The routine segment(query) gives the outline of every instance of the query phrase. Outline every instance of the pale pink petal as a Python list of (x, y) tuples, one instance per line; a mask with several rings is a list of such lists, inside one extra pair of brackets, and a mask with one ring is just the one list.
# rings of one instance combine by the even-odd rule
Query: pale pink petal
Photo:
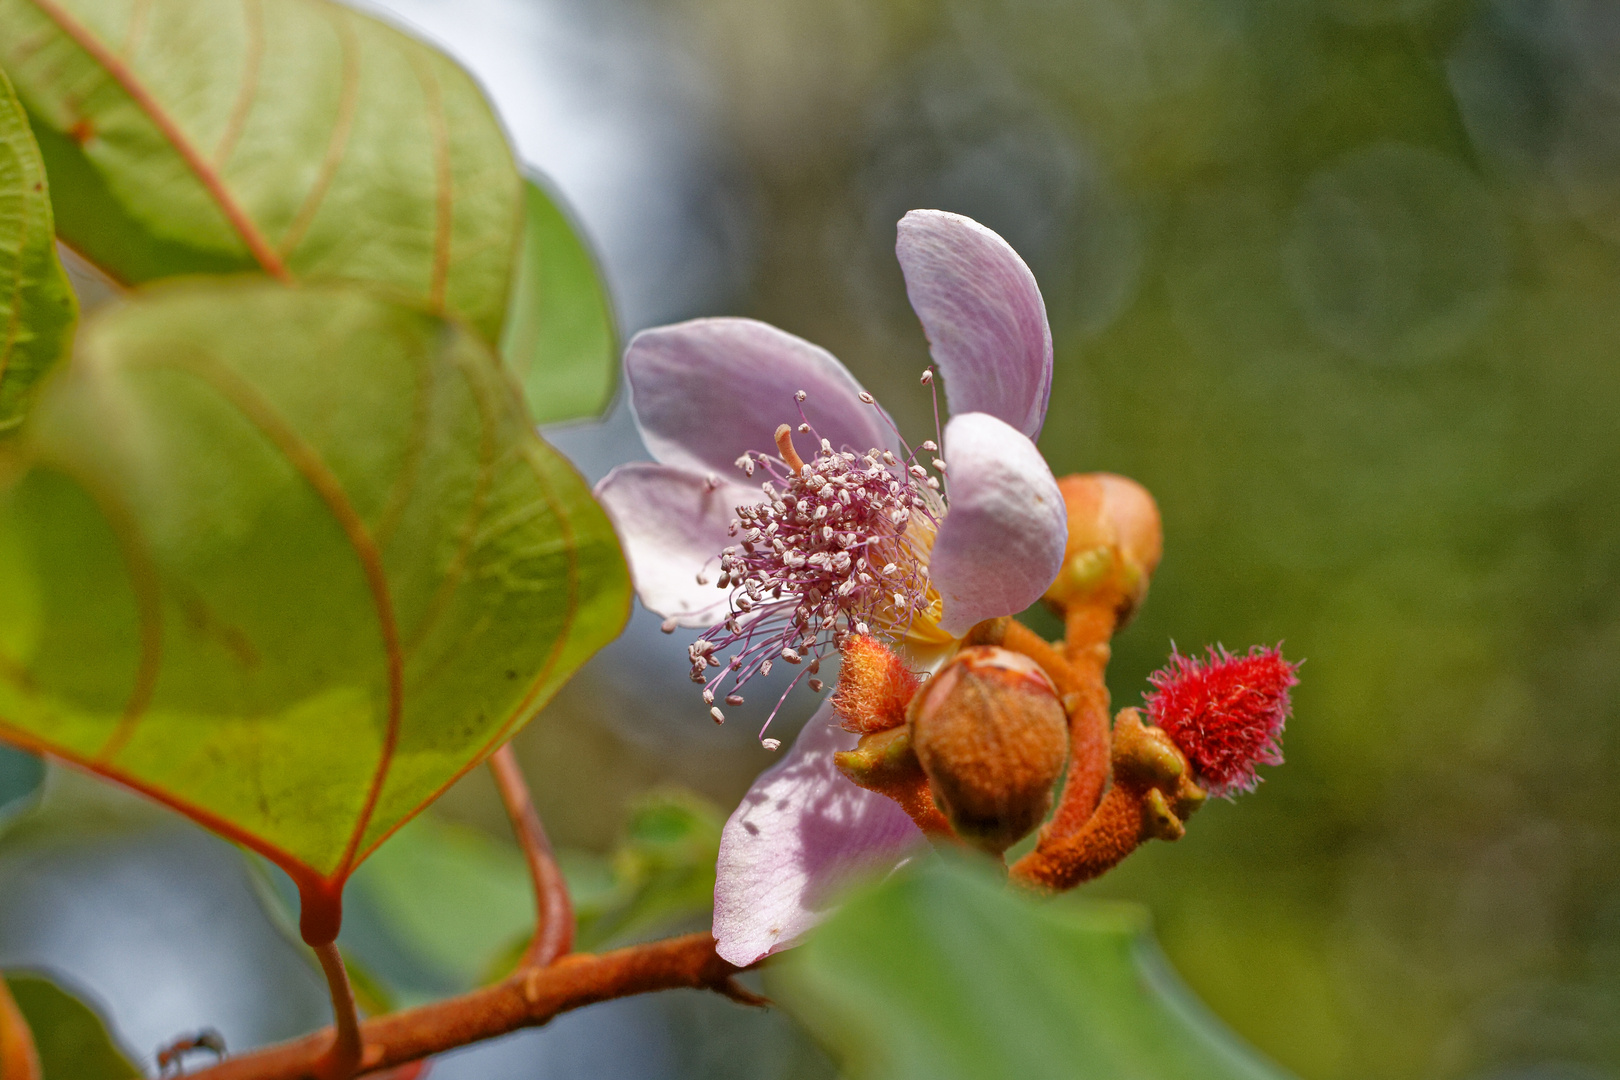
[(718, 857), (713, 928), (719, 956), (742, 967), (791, 945), (828, 914), (846, 887), (862, 878), (886, 873), (927, 840), (896, 802), (856, 786), (835, 769), (833, 753), (853, 748), (859, 737), (840, 728), (829, 704), (824, 703), (800, 734), (784, 760), (760, 776), (725, 825)]
[[(643, 331), (632, 340), (624, 359), (633, 406), (644, 441), (654, 457), (665, 464), (742, 479), (733, 462), (749, 450), (777, 454), (773, 433), (781, 423), (800, 424), (800, 404), (795, 401), (796, 391), (806, 391), (803, 412), (818, 433), (839, 449), (895, 448), (895, 434), (877, 407), (860, 401), (861, 387), (838, 360), (818, 346), (764, 323), (743, 318), (707, 318)], [(795, 434), (801, 454), (808, 458), (817, 445), (809, 435)]]
[[(727, 609), (727, 591), (717, 588), (718, 556), (724, 547), (734, 542), (726, 532), (736, 506), (761, 501), (762, 493), (724, 481), (712, 490), (705, 478), (683, 470), (649, 463), (633, 463), (617, 467), (599, 482), (594, 492), (611, 518), (623, 547), (639, 597), (647, 608), (666, 618), (676, 618), (681, 625), (706, 628), (714, 624)], [(698, 584), (699, 573), (707, 577), (708, 584)]]
[(999, 419), (981, 412), (954, 416), (945, 429), (943, 451), (948, 466), (947, 511), (931, 550), (929, 574), (944, 603), (941, 627), (959, 635), (981, 620), (1018, 613), (1038, 599), (1052, 583), (1062, 565), (1067, 537), (1067, 517), (1063, 499), (1047, 463), (1031, 440)]
[(1025, 263), (1002, 237), (970, 218), (935, 210), (913, 210), (899, 222), (897, 252), (912, 305), (924, 327), (933, 356), (943, 376), (948, 405), (952, 413), (983, 412), (1002, 419), (1032, 439), (1039, 434), (1047, 408), (1052, 376), (1052, 341), (1044, 305), (1036, 280)]

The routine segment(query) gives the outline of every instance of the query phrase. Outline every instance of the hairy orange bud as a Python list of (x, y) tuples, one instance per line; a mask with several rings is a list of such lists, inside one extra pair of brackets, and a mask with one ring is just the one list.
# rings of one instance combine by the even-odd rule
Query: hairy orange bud
[(1144, 598), (1162, 554), (1162, 529), (1157, 505), (1145, 488), (1128, 478), (1106, 473), (1069, 475), (1057, 480), (1067, 508), (1069, 533), (1063, 568), (1044, 598), (1062, 610), (1080, 604), (1106, 601), (1117, 609), (1118, 624), (1126, 623)]
[(1051, 681), (1031, 658), (996, 646), (970, 646), (960, 651), (917, 695), (909, 712), (912, 746), (928, 778), (934, 799), (962, 839), (998, 854), (1034, 829), (1050, 809), (1054, 786), (1063, 769), (1068, 749), (1067, 717)]
[(841, 646), (841, 664), (838, 683), (831, 702), (845, 730), (863, 734), (895, 728), (906, 723), (907, 708), (920, 684), (919, 678), (908, 669), (899, 655), (874, 638), (866, 635), (850, 635)]

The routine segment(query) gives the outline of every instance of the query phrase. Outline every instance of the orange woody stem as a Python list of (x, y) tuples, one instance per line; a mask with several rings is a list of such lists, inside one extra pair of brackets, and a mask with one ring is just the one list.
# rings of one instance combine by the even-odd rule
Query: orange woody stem
[(902, 726), (865, 735), (855, 749), (835, 754), (835, 764), (844, 775), (857, 785), (888, 797), (900, 805), (924, 833), (933, 838), (955, 838), (955, 832), (934, 801), (928, 779), (912, 746), (909, 727)]
[[(707, 932), (634, 946), (601, 955), (573, 954), (545, 968), (522, 968), (500, 983), (440, 1002), (367, 1020), (359, 1028), (363, 1051), (359, 1069), (369, 1073), (524, 1028), (544, 1024), (562, 1012), (609, 999), (679, 987), (710, 989), (751, 1005), (762, 1001), (732, 980), (738, 969), (716, 956), (712, 937)], [(330, 1028), (293, 1041), (240, 1055), (188, 1076), (193, 1080), (316, 1080), (320, 1061), (334, 1038)]]
[(1036, 849), (1015, 863), (1010, 872), (1011, 879), (1042, 891), (1064, 891), (1109, 871), (1147, 839), (1175, 840), (1184, 835), (1186, 819), (1204, 802), (1204, 792), (1191, 782), (1186, 759), (1162, 731), (1143, 726), (1135, 709), (1122, 710), (1115, 722), (1113, 756), (1114, 784), (1095, 811), (1077, 832), (1064, 838), (1044, 834)]

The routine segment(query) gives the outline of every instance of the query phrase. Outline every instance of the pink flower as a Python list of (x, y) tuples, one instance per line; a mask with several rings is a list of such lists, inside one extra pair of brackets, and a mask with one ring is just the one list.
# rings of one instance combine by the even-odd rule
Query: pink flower
[[(656, 462), (616, 468), (596, 489), (619, 531), (642, 603), (676, 625), (706, 629), (690, 651), (694, 678), (717, 721), (725, 716), (715, 698), (736, 705), (747, 682), (783, 665), (820, 691), (820, 660), (853, 633), (884, 638), (920, 669), (936, 668), (978, 621), (1018, 612), (1040, 597), (1061, 567), (1067, 533), (1065, 506), (1049, 468), (1033, 443), (1044, 419), (1051, 382), (1051, 338), (1034, 275), (1001, 237), (968, 218), (937, 211), (912, 211), (900, 222), (897, 251), (912, 302), (928, 337), (953, 415), (940, 440), (909, 448), (888, 417), (832, 354), (753, 319), (710, 318), (644, 331), (627, 348), (626, 371), (637, 423)], [(720, 956), (743, 966), (794, 942), (826, 913), (838, 890), (857, 874), (891, 869), (924, 839), (897, 803), (849, 783), (835, 768), (832, 755), (855, 745), (825, 702), (778, 765), (762, 774), (725, 827), (719, 861), (714, 925)]]

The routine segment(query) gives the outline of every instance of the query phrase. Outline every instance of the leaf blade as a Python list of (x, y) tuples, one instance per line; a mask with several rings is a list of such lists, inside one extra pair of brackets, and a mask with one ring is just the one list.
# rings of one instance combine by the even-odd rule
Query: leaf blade
[(39, 381), (65, 353), (77, 316), (77, 304), (55, 251), (53, 218), (44, 165), (24, 112), (4, 72), (0, 70), (0, 433), (20, 424)]
[(149, 793), (278, 863), (304, 888), (335, 894), (354, 866), (390, 833), (512, 734), (584, 659), (616, 634), (628, 613), (629, 581), (610, 526), (578, 474), (534, 435), (493, 353), (456, 325), (354, 288), (292, 289), (246, 280), (225, 284), (177, 284), (149, 291), (88, 321), (75, 361), (46, 397), (22, 449), (28, 465), (0, 508), (0, 546), (19, 552), (26, 589), (0, 607), (0, 736), (60, 755)]
[(475, 82), (447, 57), (374, 18), (319, 0), (202, 1), (180, 0), (0, 0), (0, 22), (16, 30), (0, 42), (0, 56), (28, 110), (54, 183), (57, 223), (63, 239), (115, 278), (130, 285), (174, 275), (258, 270), (285, 280), (368, 280), (465, 320), (491, 342), (499, 338), (521, 213), (520, 181), (502, 130)]
[(42, 1068), (42, 1080), (123, 1080), (140, 1077), (141, 1073), (119, 1047), (96, 1012), (77, 997), (42, 975), (14, 971), (3, 977), (31, 1030)]
[(522, 387), (532, 416), (538, 425), (598, 417), (610, 404), (617, 385), (619, 342), (612, 302), (596, 260), (576, 224), (560, 202), (532, 178), (525, 182), (525, 232), (500, 352)]
[(1126, 906), (1062, 902), (1044, 907), (1014, 896), (974, 869), (933, 860), (919, 871), (901, 874), (854, 899), (803, 946), (785, 955), (772, 971), (771, 991), (842, 1057), (851, 1077), (1071, 1080), (1284, 1080), (1284, 1074), (1241, 1043), (1189, 994), (1151, 944), (1142, 912)]

